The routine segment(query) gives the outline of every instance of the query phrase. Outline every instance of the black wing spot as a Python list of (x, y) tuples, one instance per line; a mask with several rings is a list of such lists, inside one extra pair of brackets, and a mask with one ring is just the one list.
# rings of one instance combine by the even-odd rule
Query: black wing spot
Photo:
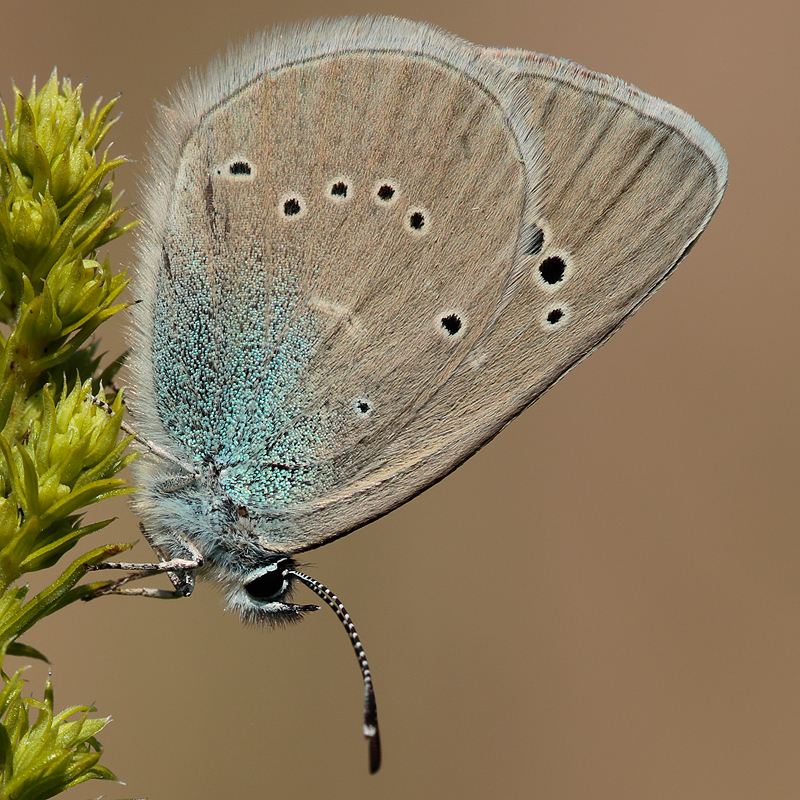
[(533, 222), (523, 234), (522, 249), (524, 255), (529, 256), (537, 256), (541, 251), (544, 244), (544, 232)]
[(348, 185), (343, 181), (337, 181), (331, 186), (330, 191), (331, 196), (343, 199), (347, 197), (348, 191)]
[(252, 170), (250, 164), (245, 161), (236, 161), (230, 164), (229, 170), (231, 175), (237, 176), (242, 175), (252, 175)]
[(353, 402), (353, 406), (355, 410), (358, 415), (363, 417), (369, 415), (372, 411), (372, 407), (370, 403), (367, 399), (363, 398), (358, 398)]
[(559, 308), (555, 308), (548, 313), (546, 319), (549, 325), (555, 325), (559, 323), (564, 317), (564, 311)]
[(426, 235), (429, 231), (431, 224), (430, 216), (428, 212), (424, 207), (417, 206), (408, 208), (405, 213), (404, 228), (411, 234), (418, 237)]
[(566, 265), (562, 258), (556, 256), (552, 256), (545, 259), (540, 265), (538, 269), (541, 277), (544, 282), (549, 285), (554, 285), (560, 282), (564, 279), (566, 269)]
[(302, 208), (298, 198), (287, 198), (283, 203), (283, 215), (289, 217), (299, 214)]
[(458, 333), (462, 327), (462, 322), (458, 315), (453, 313), (441, 318), (441, 322), (442, 328), (446, 331), (448, 335), (452, 336)]
[(380, 186), (377, 191), (377, 196), (381, 201), (386, 202), (391, 201), (394, 195), (396, 190), (391, 184), (385, 183)]

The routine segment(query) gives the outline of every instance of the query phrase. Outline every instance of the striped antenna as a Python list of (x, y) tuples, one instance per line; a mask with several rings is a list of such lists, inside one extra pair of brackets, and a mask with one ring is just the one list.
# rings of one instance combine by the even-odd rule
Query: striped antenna
[(381, 752), (376, 703), (372, 678), (366, 655), (355, 627), (348, 612), (337, 596), (321, 583), (295, 569), (287, 570), (287, 573), (297, 578), (312, 590), (331, 607), (344, 626), (348, 633), (361, 669), (364, 683), (364, 718), (363, 731), (368, 743), (369, 753), (369, 769), (371, 774), (375, 774), (379, 770), (381, 763)]

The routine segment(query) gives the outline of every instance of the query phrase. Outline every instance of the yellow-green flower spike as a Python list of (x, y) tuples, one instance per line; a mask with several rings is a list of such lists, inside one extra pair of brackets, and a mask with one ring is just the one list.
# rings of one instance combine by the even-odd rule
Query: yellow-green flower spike
[[(102, 394), (102, 381), (112, 378), (121, 358), (100, 373), (100, 355), (90, 338), (101, 323), (130, 304), (115, 302), (128, 283), (124, 272), (114, 272), (107, 259), (98, 261), (97, 250), (135, 225), (119, 223), (126, 209), (117, 209), (111, 172), (126, 162), (98, 150), (113, 121), (109, 117), (117, 99), (101, 107), (99, 100), (87, 115), (81, 104), (82, 86), (59, 80), (55, 71), (39, 92), (34, 84), (26, 98), (16, 88), (12, 117), (1, 101), (3, 119), (0, 134), (0, 468), (0, 667), (5, 655), (44, 658), (37, 650), (18, 641), (38, 620), (106, 586), (108, 582), (80, 584), (89, 568), (126, 550), (130, 545), (103, 545), (78, 558), (32, 599), (18, 580), (27, 573), (51, 567), (85, 536), (108, 525), (111, 519), (82, 526), (82, 509), (103, 499), (134, 490), (116, 476), (137, 454), (125, 454), (130, 438), (119, 439), (124, 410), (122, 390), (103, 408), (94, 402), (92, 385)], [(0, 800), (43, 800), (92, 778), (115, 780), (114, 775), (99, 764), (100, 748), (94, 737), (109, 721), (87, 717), (95, 709), (80, 705), (55, 714), (52, 687), (49, 681), (42, 701), (22, 697), (21, 670), (9, 678), (0, 669)]]
[[(88, 713), (96, 710), (90, 706), (74, 706), (58, 714), (54, 712), (52, 683), (48, 680), (43, 701), (21, 696), (24, 685), (21, 669), (8, 679), (0, 696), (0, 713), (2, 720), (0, 727), (0, 796), (7, 799), (44, 800), (90, 779), (117, 780), (114, 774), (98, 764), (102, 750), (95, 736), (109, 723), (110, 717), (89, 720)], [(35, 720), (31, 722), (29, 716), (31, 710), (35, 711)]]
[(99, 148), (114, 120), (108, 119), (117, 99), (101, 107), (99, 100), (86, 116), (81, 105), (81, 84), (74, 91), (68, 79), (59, 83), (56, 71), (39, 92), (34, 83), (26, 99), (16, 88), (13, 119), (2, 102), (4, 136), (0, 136), (0, 322), (13, 328), (7, 339), (0, 339), (0, 374), (4, 383), (0, 395), (0, 429), (9, 442), (24, 434), (21, 417), (24, 402), (40, 375), (65, 363), (83, 346), (100, 323), (128, 304), (111, 305), (128, 283), (124, 273), (112, 274), (107, 262), (96, 261), (96, 250), (131, 228), (136, 223), (118, 224), (125, 210), (116, 208), (111, 172), (126, 160), (109, 158), (107, 150), (100, 155)]

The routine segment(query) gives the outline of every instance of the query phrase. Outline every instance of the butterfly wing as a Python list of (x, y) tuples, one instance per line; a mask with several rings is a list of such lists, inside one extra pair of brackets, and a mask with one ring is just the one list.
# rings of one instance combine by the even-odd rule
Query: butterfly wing
[(498, 317), (460, 365), (387, 449), (383, 470), (303, 516), (309, 531), (333, 528), (347, 518), (360, 524), (370, 512), (378, 516), (442, 477), (477, 450), (584, 357), (605, 341), (665, 280), (701, 234), (721, 200), (727, 182), (727, 160), (717, 141), (687, 114), (620, 81), (563, 60), (521, 51), (491, 51), (512, 73), (532, 105), (526, 124), (540, 135), (548, 161), (542, 212), (528, 229), (522, 223), (517, 264), (523, 276)]
[(717, 141), (688, 114), (617, 79), (591, 72), (570, 62), (528, 52), (490, 50), (514, 75), (531, 106), (525, 123), (541, 137), (547, 159), (543, 206), (532, 225), (521, 224), (517, 267), (523, 275), (498, 317), (460, 365), (387, 449), (382, 470), (303, 516), (309, 531), (333, 528), (347, 518), (361, 523), (370, 511), (377, 516), (427, 487), (464, 461), (606, 339), (662, 284), (695, 242), (720, 203), (727, 181), (727, 160)]
[(139, 396), (158, 411), (142, 428), (150, 438), (186, 458), (216, 463), (228, 496), (254, 512), (263, 544), (276, 549), (297, 551), (317, 546), (388, 512), (452, 470), (614, 331), (662, 282), (706, 225), (725, 188), (725, 158), (716, 142), (686, 114), (620, 83), (563, 62), (526, 53), (482, 50), (425, 25), (390, 18), (320, 24), (258, 41), (195, 85), (183, 105), (166, 114), (158, 155), (161, 167), (149, 199), (150, 233), (143, 249), (146, 318), (139, 333), (138, 361)]

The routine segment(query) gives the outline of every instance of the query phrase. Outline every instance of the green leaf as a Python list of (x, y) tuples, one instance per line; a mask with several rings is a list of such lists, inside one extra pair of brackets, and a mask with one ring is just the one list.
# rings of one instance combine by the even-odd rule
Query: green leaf
[(21, 109), (17, 133), (17, 150), (16, 154), (19, 164), (28, 175), (33, 175), (35, 166), (36, 124), (33, 112), (26, 100), (19, 94), (18, 99)]
[(51, 663), (45, 655), (35, 648), (31, 646), (25, 645), (19, 642), (12, 642), (8, 647), (6, 651), (7, 655), (16, 656), (44, 661), (46, 663)]
[(28, 572), (52, 566), (55, 562), (59, 558), (76, 544), (82, 538), (89, 534), (104, 528), (117, 518), (113, 518), (85, 526), (72, 531), (47, 545), (36, 549), (26, 558), (22, 562), (20, 566), (22, 572)]
[(5, 775), (11, 776), (13, 768), (13, 746), (10, 738), (5, 726), (0, 725), (0, 771)]

